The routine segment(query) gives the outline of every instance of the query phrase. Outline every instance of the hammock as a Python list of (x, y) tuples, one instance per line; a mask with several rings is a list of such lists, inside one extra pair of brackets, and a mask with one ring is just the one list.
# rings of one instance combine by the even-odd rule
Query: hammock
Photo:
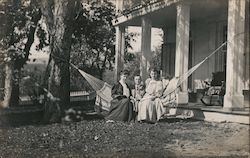
[(112, 99), (111, 94), (111, 92), (112, 86), (105, 82), (83, 71), (77, 67), (75, 65), (71, 63), (71, 66), (78, 70), (81, 75), (85, 78), (90, 85), (96, 92), (96, 98), (95, 105), (96, 105), (100, 108), (104, 110), (109, 111), (110, 103)]
[[(81, 75), (85, 78), (90, 85), (96, 92), (96, 99), (95, 104), (100, 108), (107, 111), (109, 110), (111, 100), (112, 100), (111, 94), (111, 90), (112, 86), (105, 82), (81, 70), (73, 64), (71, 62), (71, 66), (78, 70)], [(200, 62), (194, 66), (185, 73), (179, 77), (175, 77), (169, 81), (169, 83), (165, 89), (162, 97), (160, 98), (164, 106), (171, 104), (176, 100), (176, 95), (181, 84), (196, 70), (208, 59), (227, 43), (227, 41), (226, 41), (209, 55)]]
[(225, 45), (227, 44), (227, 41), (222, 44), (209, 55), (200, 62), (194, 66), (185, 73), (179, 77), (174, 77), (174, 78), (170, 80), (168, 85), (165, 89), (161, 98), (161, 100), (164, 106), (172, 105), (176, 105), (173, 103), (176, 101), (177, 97), (176, 93), (177, 94), (178, 93), (180, 85), (195, 71), (207, 60), (213, 55), (220, 49)]

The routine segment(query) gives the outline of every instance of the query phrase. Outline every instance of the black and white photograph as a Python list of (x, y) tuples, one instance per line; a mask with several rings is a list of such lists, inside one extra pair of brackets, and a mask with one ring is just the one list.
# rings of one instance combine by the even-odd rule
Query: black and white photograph
[(250, 54), (249, 48), (250, 20), (250, 0), (0, 0), (0, 158), (187, 158), (250, 158)]

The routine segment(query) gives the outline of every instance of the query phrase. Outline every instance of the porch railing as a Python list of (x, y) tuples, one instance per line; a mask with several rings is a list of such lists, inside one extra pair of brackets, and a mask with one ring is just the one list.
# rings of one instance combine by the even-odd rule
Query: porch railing
[(152, 5), (152, 4), (164, 1), (165, 0), (123, 0), (123, 6), (119, 14), (122, 15), (127, 14), (131, 12), (135, 11), (146, 6)]

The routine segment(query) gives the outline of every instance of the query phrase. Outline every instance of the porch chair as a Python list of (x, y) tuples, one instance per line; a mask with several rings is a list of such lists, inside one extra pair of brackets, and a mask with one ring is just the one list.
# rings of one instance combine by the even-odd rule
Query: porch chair
[(223, 98), (225, 94), (225, 72), (216, 72), (212, 74), (212, 79), (211, 83), (205, 82), (207, 84), (207, 88), (204, 89), (204, 93), (201, 99), (201, 102), (206, 105), (209, 106), (222, 106), (223, 104)]

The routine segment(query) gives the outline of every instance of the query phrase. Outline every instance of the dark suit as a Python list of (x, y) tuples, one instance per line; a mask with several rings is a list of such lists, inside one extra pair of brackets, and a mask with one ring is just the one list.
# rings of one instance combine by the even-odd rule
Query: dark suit
[[(127, 97), (123, 95), (123, 87), (119, 82), (112, 87), (111, 95), (114, 100), (115, 98), (120, 96)], [(130, 95), (131, 97), (131, 90), (127, 84), (126, 84), (129, 89)]]

